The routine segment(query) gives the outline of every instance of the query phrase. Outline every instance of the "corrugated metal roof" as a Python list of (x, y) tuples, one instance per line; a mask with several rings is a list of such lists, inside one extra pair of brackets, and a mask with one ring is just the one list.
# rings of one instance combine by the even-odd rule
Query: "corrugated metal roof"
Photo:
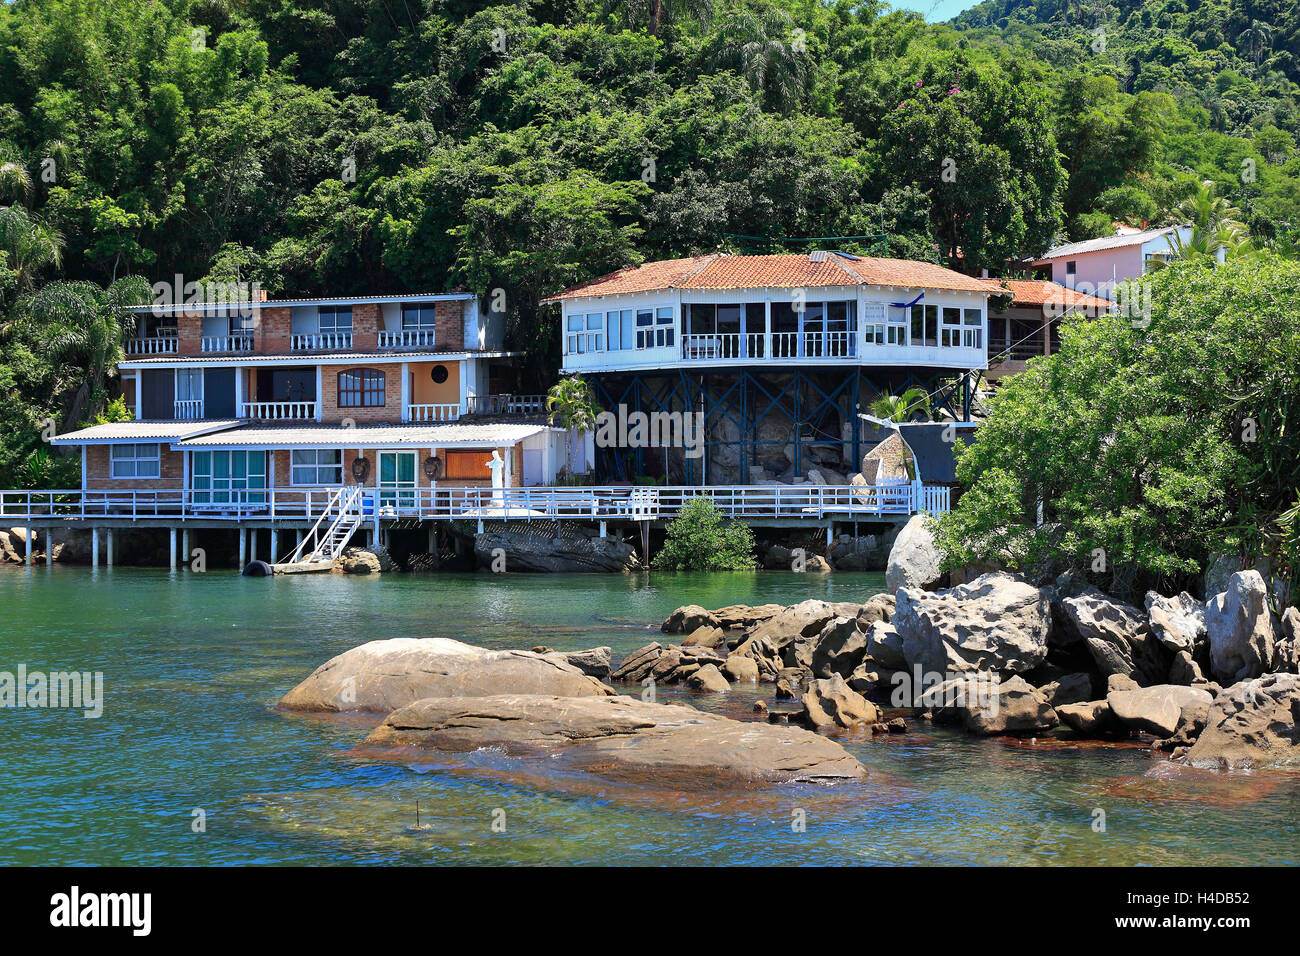
[(522, 354), (515, 351), (411, 351), (393, 350), (369, 352), (349, 351), (319, 352), (250, 352), (234, 354), (210, 353), (182, 356), (174, 354), (143, 356), (126, 359), (119, 363), (119, 368), (131, 368), (156, 365), (167, 366), (190, 364), (227, 365), (289, 364), (308, 365), (321, 362), (333, 364), (354, 361), (406, 362), (423, 360), (446, 361), (474, 358), (505, 358)]
[(475, 293), (412, 293), (404, 294), (308, 298), (277, 300), (263, 300), (214, 302), (171, 303), (130, 307), (130, 311), (141, 312), (159, 311), (166, 312), (235, 311), (241, 312), (263, 307), (286, 307), (327, 304), (332, 305), (353, 305), (392, 302), (417, 302), (471, 300), (476, 298)]
[(56, 436), (50, 440), (52, 444), (118, 443), (160, 441), (173, 441), (233, 428), (242, 424), (238, 419), (185, 421), (165, 420), (141, 420), (97, 425)]
[(721, 254), (648, 263), (634, 269), (623, 270), (541, 300), (543, 304), (575, 298), (683, 289), (716, 290), (740, 289), (880, 286), (988, 293), (983, 281), (935, 264), (911, 260), (851, 256), (840, 252), (824, 251), (807, 254), (787, 254), (747, 256)]
[(226, 447), (290, 448), (297, 447), (352, 448), (480, 446), (510, 445), (547, 430), (548, 426), (541, 424), (470, 424), (449, 423), (432, 425), (395, 425), (353, 426), (307, 425), (247, 426), (214, 434), (193, 437), (176, 443), (176, 447), (191, 449)]
[(1143, 244), (1148, 241), (1173, 232), (1177, 227), (1170, 226), (1146, 231), (1098, 238), (1059, 246), (1048, 250), (1044, 255), (1033, 261), (1042, 261)]

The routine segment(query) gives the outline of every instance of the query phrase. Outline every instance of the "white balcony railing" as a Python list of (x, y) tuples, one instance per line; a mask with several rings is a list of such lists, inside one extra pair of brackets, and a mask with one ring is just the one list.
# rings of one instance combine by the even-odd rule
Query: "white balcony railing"
[(352, 332), (335, 332), (332, 333), (293, 334), (291, 338), (291, 348), (296, 351), (343, 350), (352, 348), (353, 336)]
[(243, 402), (243, 418), (267, 421), (296, 420), (314, 420), (317, 416), (317, 401), (288, 401), (284, 402)]
[(401, 330), (379, 330), (377, 343), (379, 348), (397, 348), (430, 347), (435, 346), (435, 329), (403, 329)]
[(174, 354), (178, 351), (178, 339), (174, 336), (152, 336), (139, 338), (128, 338), (125, 343), (125, 353), (133, 355)]
[(202, 399), (193, 400), (175, 400), (174, 405), (174, 417), (179, 420), (189, 420), (202, 419), (204, 415)]
[(408, 404), (407, 409), (407, 422), (443, 422), (456, 421), (461, 416), (461, 407), (457, 404)]
[(536, 415), (546, 411), (546, 396), (538, 394), (531, 395), (500, 394), (485, 396), (468, 396), (466, 401), (467, 413), (474, 414), (515, 415)]
[(856, 331), (808, 331), (804, 332), (754, 333), (718, 333), (690, 334), (682, 336), (682, 357), (689, 361), (743, 360), (768, 357), (769, 351), (772, 358), (852, 358), (856, 353)]
[(205, 336), (201, 338), (201, 352), (251, 352), (253, 348), (253, 334), (240, 334), (227, 336)]

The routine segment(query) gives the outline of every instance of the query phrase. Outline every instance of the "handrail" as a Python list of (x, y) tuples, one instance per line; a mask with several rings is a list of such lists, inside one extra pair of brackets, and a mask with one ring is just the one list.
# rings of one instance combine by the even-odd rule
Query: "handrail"
[(295, 563), (300, 560), (302, 551), (308, 541), (317, 535), (321, 524), (329, 514), (331, 509), (338, 501), (346, 489), (340, 488), (333, 493), (322, 511), (321, 515), (300, 541), (286, 563)]
[[(442, 487), (403, 488), (386, 498), (381, 516), (436, 520), (471, 520), (477, 518), (517, 517), (525, 519), (646, 520), (645, 515), (672, 517), (693, 497), (708, 496), (727, 517), (746, 519), (783, 518), (847, 518), (913, 514), (922, 511), (941, 515), (950, 509), (950, 488), (893, 478), (870, 485), (615, 486), (494, 488), (488, 487)], [(292, 520), (315, 519), (334, 513), (342, 505), (355, 510), (358, 500), (336, 500), (339, 489), (333, 487), (248, 489), (227, 491), (199, 491), (183, 489), (128, 489), (0, 491), (0, 520), (114, 519)], [(329, 496), (323, 512), (317, 512), (315, 504), (321, 494)]]

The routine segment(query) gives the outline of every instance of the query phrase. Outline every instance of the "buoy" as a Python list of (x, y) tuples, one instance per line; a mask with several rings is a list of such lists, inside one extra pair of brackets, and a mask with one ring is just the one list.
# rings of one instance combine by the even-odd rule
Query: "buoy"
[(258, 560), (254, 560), (245, 567), (242, 572), (242, 576), (263, 577), (268, 577), (273, 575), (273, 570), (270, 564), (264, 561)]

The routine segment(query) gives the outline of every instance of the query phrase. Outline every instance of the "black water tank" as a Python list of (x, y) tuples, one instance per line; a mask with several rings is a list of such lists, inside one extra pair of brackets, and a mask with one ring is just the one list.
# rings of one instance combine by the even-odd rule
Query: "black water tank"
[(245, 567), (242, 572), (243, 576), (262, 577), (273, 576), (273, 570), (270, 564), (264, 561), (258, 560), (254, 560)]

